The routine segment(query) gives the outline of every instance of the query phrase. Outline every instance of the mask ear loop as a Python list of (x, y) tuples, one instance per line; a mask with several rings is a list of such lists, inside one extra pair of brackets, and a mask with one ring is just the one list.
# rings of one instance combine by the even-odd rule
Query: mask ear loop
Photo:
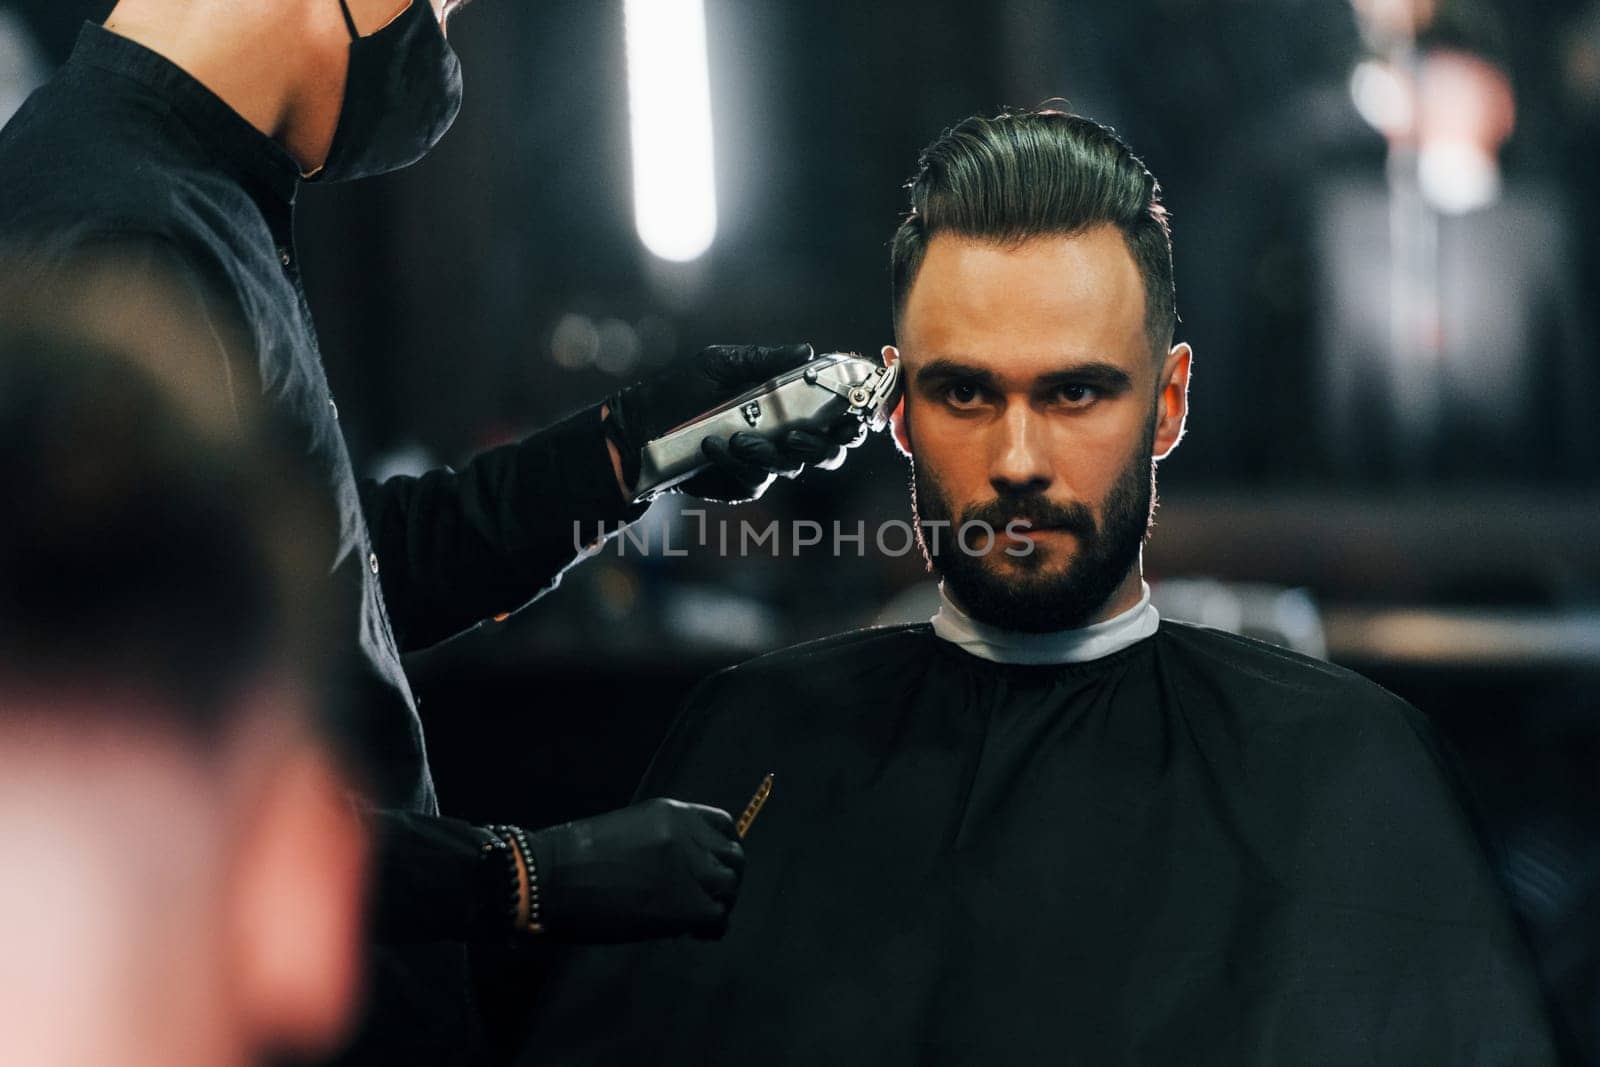
[(352, 41), (360, 39), (360, 35), (352, 16), (349, 10), (347, 0), (339, 0), (341, 11)]

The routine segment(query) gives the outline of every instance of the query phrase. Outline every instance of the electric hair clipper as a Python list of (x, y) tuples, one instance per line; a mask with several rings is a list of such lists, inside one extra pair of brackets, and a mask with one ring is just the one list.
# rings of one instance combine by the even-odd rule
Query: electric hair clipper
[(874, 432), (886, 426), (898, 392), (899, 364), (888, 366), (852, 353), (823, 354), (738, 396), (650, 440), (643, 449), (635, 503), (649, 499), (709, 466), (701, 442), (711, 436), (726, 437), (739, 432), (754, 433), (776, 444), (789, 430), (802, 429), (820, 433), (846, 412), (857, 417)]

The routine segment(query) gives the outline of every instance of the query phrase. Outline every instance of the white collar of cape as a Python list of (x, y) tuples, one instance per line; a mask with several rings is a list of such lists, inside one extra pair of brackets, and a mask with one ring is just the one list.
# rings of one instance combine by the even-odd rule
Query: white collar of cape
[(1156, 633), (1160, 616), (1152, 603), (1148, 584), (1141, 580), (1141, 598), (1135, 606), (1109, 619), (1076, 629), (1042, 633), (1028, 633), (1008, 630), (973, 619), (953, 603), (941, 581), (940, 586), (940, 610), (931, 620), (935, 635), (980, 658), (999, 663), (1032, 665), (1082, 663), (1108, 656)]

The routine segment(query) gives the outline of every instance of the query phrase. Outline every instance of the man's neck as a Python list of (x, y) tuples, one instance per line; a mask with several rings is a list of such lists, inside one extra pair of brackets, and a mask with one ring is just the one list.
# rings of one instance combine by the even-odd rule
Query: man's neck
[(1102, 608), (1086, 621), (1085, 625), (1093, 625), (1111, 619), (1128, 611), (1138, 604), (1144, 596), (1145, 587), (1142, 575), (1142, 552), (1141, 559), (1131, 568), (1117, 588), (1106, 601)]
[(306, 172), (316, 169), (326, 157), (341, 109), (349, 43), (337, 0), (312, 3), (240, 3), (235, 0), (120, 0), (106, 21), (106, 28), (159, 54), (198, 80), (254, 127), (280, 144)]
[(1148, 588), (1139, 580), (1137, 599), (1119, 612), (1099, 612), (1095, 620), (1075, 629), (1046, 632), (1019, 632), (1000, 624), (971, 618), (953, 598), (947, 583), (940, 583), (941, 607), (931, 621), (934, 635), (976, 657), (999, 663), (1037, 665), (1057, 665), (1088, 662), (1108, 656), (1153, 635), (1159, 627), (1159, 614), (1149, 600)]

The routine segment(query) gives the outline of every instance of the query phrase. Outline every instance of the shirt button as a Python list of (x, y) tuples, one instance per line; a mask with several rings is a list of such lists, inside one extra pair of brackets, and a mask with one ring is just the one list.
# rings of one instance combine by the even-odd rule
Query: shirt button
[(286, 247), (279, 247), (278, 252), (280, 261), (285, 268), (289, 267), (292, 262), (292, 255), (289, 249)]
[(376, 553), (369, 553), (368, 562), (368, 566), (371, 573), (376, 576), (379, 572), (379, 561)]

